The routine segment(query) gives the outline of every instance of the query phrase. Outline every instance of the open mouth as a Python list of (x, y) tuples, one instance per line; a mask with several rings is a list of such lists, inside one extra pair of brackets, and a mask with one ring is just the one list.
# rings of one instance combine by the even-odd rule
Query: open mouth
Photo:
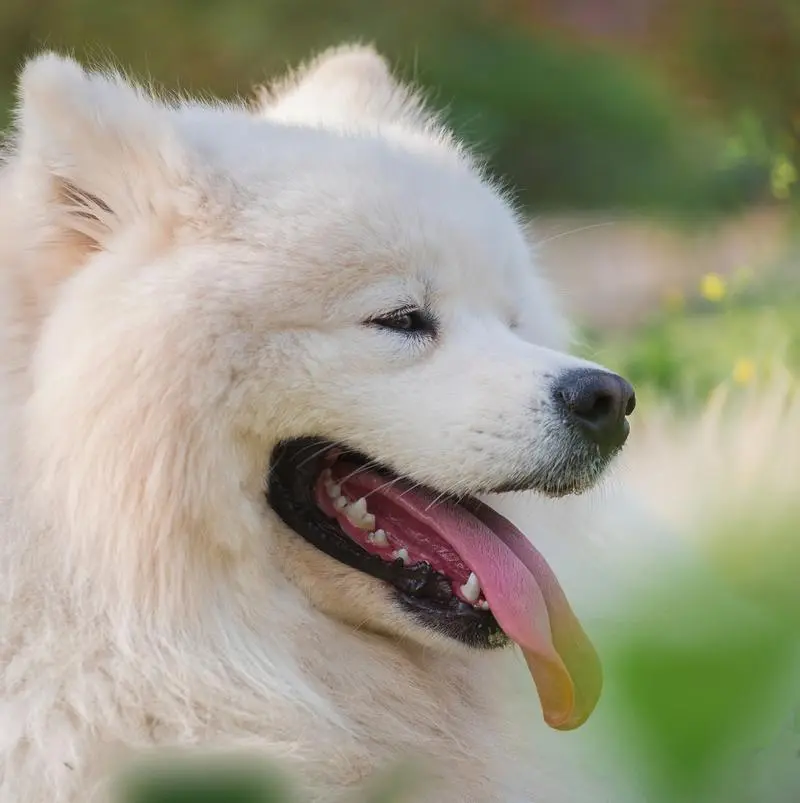
[(330, 557), (393, 586), (398, 602), (422, 625), (475, 648), (501, 647), (513, 642), (520, 646), (536, 684), (547, 724), (564, 731), (582, 725), (595, 707), (603, 683), (599, 660), (572, 611), (551, 569), (525, 536), (516, 527), (485, 504), (472, 497), (455, 498), (420, 485), (346, 447), (316, 438), (301, 438), (278, 444), (272, 456), (267, 494), (272, 508), (290, 528)]

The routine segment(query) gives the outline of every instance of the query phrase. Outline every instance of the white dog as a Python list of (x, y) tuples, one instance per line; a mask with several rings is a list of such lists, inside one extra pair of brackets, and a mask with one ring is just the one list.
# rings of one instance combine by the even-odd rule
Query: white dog
[[(71, 60), (47, 54), (29, 62), (21, 76), (16, 130), (0, 174), (2, 506), (0, 558), (0, 803), (55, 803), (104, 800), (117, 762), (158, 746), (251, 751), (290, 764), (315, 802), (344, 799), (376, 770), (405, 757), (425, 760), (425, 800), (465, 803), (601, 800), (575, 772), (571, 735), (557, 734), (560, 765), (543, 758), (554, 746), (540, 720), (557, 730), (576, 728), (590, 717), (603, 685), (598, 659), (551, 569), (522, 532), (477, 496), (522, 490), (505, 513), (527, 523), (527, 535), (563, 563), (578, 602), (597, 563), (583, 533), (616, 526), (603, 512), (613, 498), (564, 497), (593, 487), (626, 438), (635, 397), (625, 379), (567, 355), (567, 330), (543, 281), (535, 274), (521, 224), (508, 201), (470, 156), (368, 48), (335, 50), (264, 95), (258, 108), (156, 100), (116, 75), (85, 72)], [(528, 699), (540, 700), (535, 722), (508, 690), (522, 661), (530, 668)], [(544, 746), (532, 753), (527, 731)]]

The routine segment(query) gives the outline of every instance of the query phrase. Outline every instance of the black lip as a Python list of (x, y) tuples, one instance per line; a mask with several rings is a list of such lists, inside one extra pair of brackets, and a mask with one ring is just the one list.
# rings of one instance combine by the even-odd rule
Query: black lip
[[(307, 437), (282, 442), (274, 450), (271, 458), (267, 489), (267, 501), (285, 524), (319, 550), (344, 564), (387, 583), (395, 588), (398, 604), (414, 616), (418, 623), (432, 630), (476, 648), (492, 648), (504, 646), (509, 642), (491, 612), (480, 610), (458, 599), (452, 592), (450, 580), (423, 561), (406, 567), (400, 559), (390, 563), (368, 553), (345, 534), (334, 519), (327, 516), (317, 505), (314, 498), (315, 483), (324, 466), (323, 455), (328, 448), (339, 448), (346, 454), (348, 461), (370, 465), (371, 469), (391, 477), (395, 474), (386, 468), (374, 468), (375, 462), (355, 451), (321, 438)], [(481, 505), (476, 499), (461, 503)]]

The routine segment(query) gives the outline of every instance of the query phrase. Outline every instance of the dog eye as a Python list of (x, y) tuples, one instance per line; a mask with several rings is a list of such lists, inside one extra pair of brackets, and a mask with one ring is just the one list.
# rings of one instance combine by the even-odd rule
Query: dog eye
[(373, 318), (368, 321), (370, 325), (411, 335), (417, 334), (434, 335), (435, 331), (434, 323), (430, 316), (418, 308), (406, 308)]

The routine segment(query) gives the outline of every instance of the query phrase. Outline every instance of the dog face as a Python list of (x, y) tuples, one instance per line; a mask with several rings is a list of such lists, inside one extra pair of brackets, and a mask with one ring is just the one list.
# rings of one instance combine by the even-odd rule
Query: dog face
[(252, 584), (276, 589), (286, 576), (325, 614), (394, 638), (481, 649), (517, 642), (525, 652), (551, 725), (574, 728), (588, 716), (600, 691), (596, 659), (547, 565), (524, 537), (476, 495), (528, 489), (557, 497), (592, 485), (626, 439), (634, 392), (622, 378), (563, 353), (565, 332), (545, 285), (534, 273), (522, 229), (511, 207), (458, 145), (389, 74), (382, 60), (369, 50), (350, 50), (326, 56), (265, 97), (259, 110), (160, 104), (117, 78), (86, 74), (74, 63), (46, 56), (29, 64), (23, 77), (16, 149), (6, 168), (7, 178), (39, 216), (30, 233), (41, 265), (58, 265), (31, 278), (37, 300), (25, 431), (28, 471), (45, 506), (70, 534), (65, 563), (111, 597), (144, 600), (197, 613), (227, 591), (245, 613)]

